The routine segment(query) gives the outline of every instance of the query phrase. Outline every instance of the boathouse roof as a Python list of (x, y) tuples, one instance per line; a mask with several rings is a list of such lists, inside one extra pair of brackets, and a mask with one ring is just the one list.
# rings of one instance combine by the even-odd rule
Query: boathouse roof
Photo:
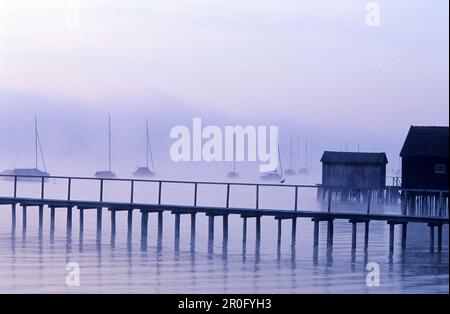
[(449, 126), (411, 126), (408, 133), (400, 153), (400, 157), (448, 157), (449, 151)]
[(385, 153), (378, 153), (356, 152), (345, 152), (329, 151), (325, 151), (321, 159), (321, 163), (331, 163), (354, 164), (384, 164), (388, 163), (388, 161)]

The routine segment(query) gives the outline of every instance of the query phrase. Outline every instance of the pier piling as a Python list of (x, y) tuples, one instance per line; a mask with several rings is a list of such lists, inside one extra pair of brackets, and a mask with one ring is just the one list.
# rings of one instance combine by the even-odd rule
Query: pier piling
[(70, 239), (72, 231), (72, 207), (67, 207), (67, 213), (66, 211), (67, 218), (67, 235)]
[(365, 226), (364, 243), (364, 249), (366, 250), (368, 249), (369, 241), (369, 223), (371, 222), (367, 221), (365, 222)]
[(402, 248), (404, 249), (406, 248), (407, 234), (407, 223), (402, 223)]
[(43, 228), (43, 206), (41, 206), (43, 205), (39, 206), (39, 232), (41, 235)]
[(102, 226), (102, 208), (97, 208), (97, 233), (100, 234), (101, 234)]
[(196, 214), (194, 213), (192, 214), (191, 215), (191, 240), (193, 241), (195, 240), (196, 228)]
[(297, 224), (297, 220), (298, 219), (294, 218), (292, 220), (292, 228), (291, 241), (291, 245), (293, 248), (296, 244), (296, 236)]
[(228, 240), (228, 215), (226, 214), (227, 215), (223, 215), (223, 240), (226, 241)]
[(245, 246), (247, 235), (247, 217), (244, 217), (243, 220), (243, 243)]
[(213, 215), (209, 215), (208, 218), (208, 239), (211, 243), (213, 241), (214, 237), (214, 217)]
[(319, 243), (319, 220), (313, 219), (312, 220), (314, 223), (313, 240), (313, 245), (314, 247), (318, 247)]
[(280, 247), (281, 246), (281, 242), (282, 226), (282, 220), (280, 219), (276, 219), (278, 220), (277, 222), (278, 226), (277, 239), (277, 247)]
[(333, 241), (334, 225), (333, 219), (329, 219), (327, 223), (327, 244), (328, 246), (332, 246), (333, 245)]
[(144, 211), (142, 212), (141, 213), (141, 240), (143, 240), (147, 238), (148, 226), (148, 212)]
[(260, 243), (261, 233), (261, 217), (259, 216), (257, 217), (256, 218), (256, 243), (258, 244)]
[(82, 234), (84, 229), (84, 208), (79, 208), (79, 230), (80, 234)]
[(394, 249), (394, 245), (395, 227), (395, 223), (388, 221), (389, 227), (389, 249), (390, 253), (392, 253)]
[(27, 221), (27, 207), (28, 206), (24, 205), (22, 207), (23, 216), (22, 219), (23, 231), (27, 230), (26, 229)]
[(111, 236), (114, 237), (116, 233), (116, 210), (114, 209), (110, 209), (111, 226)]
[(52, 240), (54, 236), (55, 226), (55, 207), (50, 207), (50, 236)]
[(128, 210), (127, 215), (127, 241), (130, 242), (132, 238), (132, 228), (133, 214), (133, 210)]
[(16, 203), (12, 204), (11, 209), (11, 214), (12, 220), (11, 225), (11, 229), (14, 231), (16, 227), (16, 204), (14, 204)]
[(355, 221), (351, 221), (352, 225), (352, 242), (351, 247), (352, 245), (352, 249), (354, 249), (356, 248), (357, 240), (357, 222)]
[(181, 215), (177, 213), (175, 215), (175, 240), (176, 242), (179, 241), (180, 235), (180, 223)]

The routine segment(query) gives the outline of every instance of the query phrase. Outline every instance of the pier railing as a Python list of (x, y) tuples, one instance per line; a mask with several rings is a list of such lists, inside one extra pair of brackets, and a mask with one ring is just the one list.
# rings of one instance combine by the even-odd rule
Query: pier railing
[(129, 193), (129, 199), (126, 203), (135, 204), (135, 184), (140, 182), (151, 183), (158, 185), (156, 205), (172, 205), (162, 203), (162, 194), (165, 186), (170, 184), (187, 185), (193, 187), (192, 202), (183, 205), (194, 207), (198, 206), (199, 193), (198, 188), (202, 186), (220, 186), (225, 188), (226, 192), (224, 204), (219, 206), (225, 209), (230, 208), (231, 194), (231, 187), (236, 186), (250, 187), (253, 191), (255, 201), (251, 209), (261, 209), (260, 201), (261, 197), (261, 187), (288, 189), (292, 192), (292, 208), (283, 208), (288, 210), (299, 211), (299, 189), (317, 189), (317, 201), (321, 204), (321, 208), (331, 213), (335, 203), (357, 203), (361, 205), (366, 214), (370, 214), (373, 206), (380, 203), (394, 205), (398, 205), (398, 214), (448, 217), (448, 190), (432, 190), (404, 189), (397, 185), (388, 186), (378, 189), (358, 189), (347, 187), (341, 187), (321, 185), (293, 184), (265, 183), (233, 182), (198, 181), (145, 179), (135, 178), (104, 178), (73, 176), (29, 176), (0, 174), (0, 179), (12, 181), (13, 187), (12, 194), (0, 196), (18, 198), (18, 186), (23, 182), (33, 181), (35, 185), (40, 183), (39, 192), (39, 197), (26, 197), (37, 199), (46, 199), (46, 183), (50, 180), (64, 180), (66, 184), (66, 196), (57, 200), (73, 201), (73, 181), (98, 182), (98, 198), (94, 201), (105, 202), (105, 182), (117, 182), (128, 183)]

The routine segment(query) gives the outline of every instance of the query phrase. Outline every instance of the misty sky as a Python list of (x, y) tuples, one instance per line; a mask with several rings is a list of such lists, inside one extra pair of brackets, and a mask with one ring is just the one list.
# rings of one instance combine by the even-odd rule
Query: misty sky
[(448, 125), (449, 80), (448, 1), (403, 0), (379, 1), (381, 26), (371, 28), (366, 25), (366, 0), (314, 0), (247, 0), (243, 1), (223, 0), (133, 0), (129, 1), (107, 0), (66, 1), (60, 0), (0, 0), (0, 144), (13, 150), (18, 150), (8, 132), (12, 122), (28, 124), (34, 111), (40, 114), (49, 149), (55, 151), (67, 141), (84, 141), (89, 149), (94, 147), (95, 136), (85, 131), (72, 131), (66, 125), (92, 125), (91, 119), (103, 119), (109, 110), (121, 118), (127, 116), (128, 127), (136, 134), (139, 119), (147, 115), (157, 116), (160, 127), (152, 127), (157, 137), (168, 139), (168, 130), (180, 120), (187, 123), (195, 114), (213, 122), (279, 123), (287, 129), (284, 134), (296, 132), (315, 141), (318, 159), (323, 149), (340, 149), (345, 140), (352, 144), (361, 143), (363, 150), (384, 150), (396, 158), (409, 125)]

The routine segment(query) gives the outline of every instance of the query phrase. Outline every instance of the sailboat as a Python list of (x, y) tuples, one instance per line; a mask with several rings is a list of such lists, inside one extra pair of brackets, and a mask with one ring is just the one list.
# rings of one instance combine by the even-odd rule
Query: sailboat
[[(146, 166), (138, 167), (136, 169), (132, 174), (136, 177), (150, 177), (154, 175), (155, 173), (155, 169), (152, 154), (150, 141), (148, 123), (148, 118), (146, 121)], [(149, 165), (151, 162), (151, 169), (153, 170), (150, 170)]]
[(236, 154), (235, 147), (236, 143), (235, 139), (235, 135), (233, 135), (233, 169), (227, 173), (227, 177), (230, 178), (235, 178), (239, 176), (239, 174), (236, 169)]
[(294, 158), (293, 149), (293, 141), (292, 134), (290, 140), (289, 158), (289, 168), (284, 171), (284, 174), (288, 176), (291, 176), (296, 175), (296, 171), (293, 168), (293, 156)]
[(261, 174), (260, 179), (263, 180), (271, 180), (282, 181), (284, 180), (283, 176), (283, 172), (281, 159), (279, 145), (278, 146), (278, 164), (277, 168), (271, 171), (265, 172)]
[[(6, 170), (0, 173), (4, 175), (17, 176), (17, 180), (26, 181), (40, 181), (43, 176), (46, 181), (49, 174), (46, 168), (45, 162), (39, 135), (38, 128), (37, 118), (35, 114), (34, 121), (34, 131), (35, 153), (35, 168), (16, 168), (12, 170)], [(43, 168), (44, 166), (44, 171), (39, 170), (38, 159), (39, 153), (42, 160)], [(6, 180), (13, 180), (13, 177), (6, 177)]]
[(308, 144), (306, 138), (305, 140), (305, 163), (304, 168), (301, 168), (298, 173), (300, 175), (309, 175), (308, 165), (307, 160), (308, 148)]
[(98, 171), (95, 173), (95, 177), (100, 178), (115, 178), (116, 176), (111, 170), (111, 118), (109, 113), (108, 118), (108, 170)]

